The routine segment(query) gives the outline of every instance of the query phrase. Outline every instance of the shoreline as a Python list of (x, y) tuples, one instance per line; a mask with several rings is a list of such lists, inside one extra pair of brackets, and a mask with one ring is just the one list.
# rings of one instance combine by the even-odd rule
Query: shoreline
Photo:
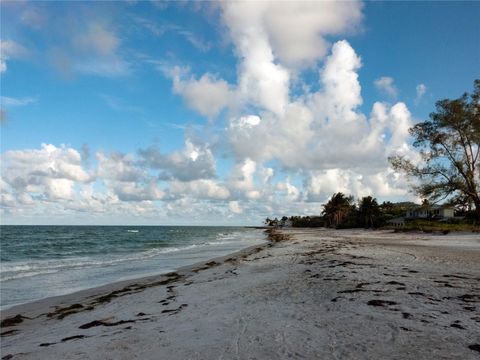
[(84, 291), (59, 298), (50, 304), (38, 302), (8, 310), (10, 322), (2, 325), (2, 356), (11, 359), (67, 358), (72, 359), (186, 359), (252, 359), (320, 358), (325, 359), (477, 359), (480, 352), (480, 315), (480, 239), (476, 236), (466, 235), (396, 234), (384, 231), (309, 229), (279, 229), (279, 242), (269, 242), (244, 249), (235, 253), (192, 265), (162, 276), (145, 278), (141, 281), (117, 283), (98, 288), (90, 294)]
[(64, 294), (54, 295), (27, 301), (22, 303), (4, 305), (0, 309), (0, 319), (3, 319), (4, 315), (3, 314), (11, 309), (26, 306), (43, 302), (50, 302), (50, 299), (60, 299), (79, 294), (77, 295), (84, 296), (81, 294), (90, 292), (101, 291), (105, 288), (105, 289), (123, 286), (127, 286), (130, 283), (146, 281), (149, 279), (154, 279), (159, 276), (196, 266), (206, 262), (222, 258), (226, 256), (233, 255), (255, 246), (262, 245), (265, 243), (265, 233), (258, 232), (256, 238), (258, 238), (258, 244), (254, 245), (251, 245), (247, 243), (237, 249), (227, 250), (232, 252), (225, 253), (225, 250), (221, 251), (226, 255), (211, 254), (212, 257), (206, 257), (202, 260), (193, 260), (196, 261), (186, 265), (173, 266), (169, 269), (158, 271), (153, 270), (146, 274), (138, 274), (131, 277), (123, 276), (123, 279), (116, 280), (108, 282), (101, 283), (97, 285), (83, 287)]
[(57, 305), (74, 302), (73, 303), (97, 297), (135, 285), (146, 286), (150, 286), (158, 281), (164, 281), (169, 279), (169, 274), (178, 274), (182, 276), (204, 269), (207, 264), (213, 262), (220, 263), (228, 259), (250, 254), (259, 251), (270, 243), (266, 241), (256, 245), (252, 245), (229, 254), (201, 261), (180, 267), (172, 271), (130, 279), (117, 281), (94, 287), (76, 291), (66, 294), (48, 297), (21, 304), (14, 305), (5, 309), (0, 310), (0, 321), (12, 316), (17, 313), (30, 313), (45, 312), (47, 308), (51, 308)]

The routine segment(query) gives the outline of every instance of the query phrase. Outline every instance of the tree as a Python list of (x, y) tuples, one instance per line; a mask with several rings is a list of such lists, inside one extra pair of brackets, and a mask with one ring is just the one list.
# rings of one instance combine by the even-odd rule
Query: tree
[(338, 226), (342, 221), (348, 214), (352, 208), (353, 197), (344, 195), (344, 194), (340, 192), (332, 195), (331, 199), (324, 205), (322, 213), (326, 219), (329, 225)]
[(380, 214), (380, 209), (376, 199), (371, 196), (367, 196), (362, 198), (359, 203), (359, 213), (362, 220), (364, 224), (365, 228), (374, 227), (375, 222)]
[(389, 159), (394, 168), (420, 180), (419, 185), (414, 187), (416, 193), (434, 202), (442, 200), (447, 200), (453, 204), (474, 204), (477, 218), (480, 221), (480, 174), (478, 169), (480, 148), (480, 80), (476, 79), (474, 83), (474, 90), (472, 94), (465, 93), (462, 97), (454, 100), (444, 99), (436, 103), (436, 111), (430, 114), (430, 120), (416, 124), (410, 131), (414, 139), (413, 146), (420, 150), (422, 162), (415, 164), (404, 157), (396, 156)]

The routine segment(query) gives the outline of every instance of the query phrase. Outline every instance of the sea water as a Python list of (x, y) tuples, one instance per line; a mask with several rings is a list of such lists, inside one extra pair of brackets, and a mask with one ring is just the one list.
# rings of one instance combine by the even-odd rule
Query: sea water
[(133, 226), (0, 226), (0, 305), (2, 309), (16, 305), (52, 296), (61, 295), (118, 281), (164, 273), (201, 261), (228, 254), (265, 241), (261, 230), (236, 227)]

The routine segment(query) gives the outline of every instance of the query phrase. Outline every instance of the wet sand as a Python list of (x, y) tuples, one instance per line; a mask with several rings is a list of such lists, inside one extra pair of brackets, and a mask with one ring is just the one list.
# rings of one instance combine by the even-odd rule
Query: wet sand
[(282, 230), (291, 239), (253, 247), (239, 253), (190, 267), (162, 276), (133, 280), (15, 307), (2, 312), (1, 357), (6, 359), (335, 359), (480, 359), (480, 236), (476, 234), (396, 234), (384, 231), (305, 229)]

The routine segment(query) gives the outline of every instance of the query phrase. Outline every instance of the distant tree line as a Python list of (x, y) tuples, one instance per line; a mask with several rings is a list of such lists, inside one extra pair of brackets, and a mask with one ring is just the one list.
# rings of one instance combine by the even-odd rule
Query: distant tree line
[(323, 205), (323, 209), (320, 215), (312, 216), (284, 216), (280, 219), (276, 218), (273, 219), (267, 218), (264, 223), (268, 226), (316, 227), (353, 228), (378, 228), (386, 225), (388, 220), (404, 215), (408, 209), (415, 205), (413, 202), (397, 202), (399, 203), (385, 202), (379, 204), (376, 198), (369, 196), (364, 197), (355, 202), (353, 196), (348, 196), (340, 192), (331, 195), (333, 196)]
[(325, 221), (325, 226), (339, 228), (377, 228), (386, 225), (387, 221), (396, 217), (404, 215), (408, 209), (415, 205), (410, 202), (402, 202), (398, 203), (384, 202), (379, 205), (377, 199), (371, 196), (365, 196), (355, 202), (353, 196), (347, 196), (340, 192), (332, 195), (327, 203), (323, 205), (322, 215)]

